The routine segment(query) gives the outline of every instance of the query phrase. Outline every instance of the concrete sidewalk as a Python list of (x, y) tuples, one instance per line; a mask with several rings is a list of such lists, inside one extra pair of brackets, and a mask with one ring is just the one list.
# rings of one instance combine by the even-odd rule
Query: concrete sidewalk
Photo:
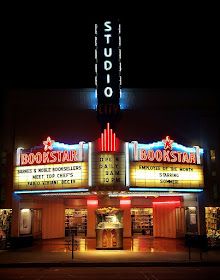
[(96, 239), (87, 239), (80, 237), (76, 237), (78, 244), (77, 251), (73, 251), (73, 259), (72, 257), (71, 246), (66, 242), (66, 238), (50, 239), (42, 240), (34, 242), (32, 246), (23, 248), (4, 250), (0, 250), (0, 267), (39, 266), (123, 266), (172, 266), (183, 265), (187, 266), (198, 265), (220, 265), (220, 249), (211, 249), (206, 252), (202, 252), (199, 248), (193, 248), (189, 249), (185, 244), (184, 239), (151, 238), (144, 237), (132, 238), (124, 238), (123, 243), (124, 250), (96, 250)]
[(22, 248), (18, 250), (0, 251), (0, 267), (20, 267), (43, 266), (207, 266), (220, 266), (220, 250), (211, 250), (207, 252), (201, 252), (197, 249), (193, 248), (191, 251), (190, 257), (188, 252), (134, 252), (127, 250), (92, 250), (83, 252), (75, 251), (72, 259), (72, 252), (45, 252), (33, 250), (33, 251)]

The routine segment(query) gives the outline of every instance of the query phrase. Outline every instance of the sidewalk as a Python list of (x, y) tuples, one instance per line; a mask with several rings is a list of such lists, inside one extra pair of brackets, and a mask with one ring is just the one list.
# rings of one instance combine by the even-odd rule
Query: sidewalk
[[(140, 249), (136, 251), (127, 248), (123, 250), (96, 250), (91, 248), (85, 250), (85, 248), (80, 251), (74, 251), (72, 260), (72, 252), (68, 250), (68, 248), (63, 246), (62, 248), (57, 245), (52, 247), (53, 243), (47, 243), (47, 246), (37, 246), (6, 251), (6, 250), (0, 251), (0, 267), (20, 267), (43, 266), (120, 266), (207, 266), (220, 266), (220, 250), (210, 250), (206, 252), (202, 252), (196, 248), (191, 248), (190, 255), (188, 249), (183, 247), (173, 247), (177, 250), (168, 250), (164, 249), (156, 250), (156, 246), (150, 250), (142, 250)], [(160, 240), (161, 243), (166, 241)], [(47, 247), (50, 244), (51, 247)]]

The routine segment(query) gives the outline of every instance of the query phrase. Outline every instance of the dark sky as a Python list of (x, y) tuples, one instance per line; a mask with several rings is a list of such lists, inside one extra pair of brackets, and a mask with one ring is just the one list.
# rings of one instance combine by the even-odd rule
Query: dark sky
[[(192, 102), (191, 90), (184, 94), (184, 90), (174, 95), (179, 97), (179, 102), (183, 104), (183, 111), (179, 112), (175, 102), (169, 90), (161, 93), (149, 100), (149, 94), (143, 97), (146, 103), (136, 100), (135, 104), (146, 104), (152, 106), (151, 111), (140, 110), (136, 120), (141, 120), (138, 127), (132, 113), (128, 113), (121, 122), (120, 138), (130, 141), (129, 124), (134, 134), (133, 138), (142, 141), (151, 141), (150, 137), (157, 139), (166, 131), (171, 133), (176, 138), (183, 136), (175, 131), (171, 131), (171, 127), (179, 127), (174, 124), (177, 114), (181, 115), (181, 119), (184, 127), (195, 133), (194, 138), (198, 138), (199, 130), (194, 130), (192, 122), (188, 116), (188, 109), (197, 117), (196, 111), (191, 103), (201, 107), (202, 119), (211, 112), (211, 123), (217, 123), (217, 117), (218, 104), (213, 94), (219, 93), (219, 47), (217, 17), (211, 13), (207, 18), (207, 13), (196, 10), (160, 12), (156, 10), (148, 10), (143, 14), (117, 16), (120, 20), (122, 27), (122, 88), (200, 88), (214, 88), (211, 95), (209, 90), (197, 90), (195, 95), (199, 102)], [(35, 89), (48, 88), (52, 89), (75, 88), (94, 88), (94, 63), (94, 25), (100, 17), (86, 15), (81, 13), (76, 17), (77, 11), (70, 10), (69, 14), (37, 13), (10, 13), (1, 28), (3, 32), (1, 34), (1, 84), (5, 89), (22, 89)], [(32, 139), (30, 146), (35, 145), (37, 140), (43, 138), (49, 134), (56, 137), (65, 142), (76, 142), (80, 139), (85, 139), (86, 131), (79, 121), (86, 123), (84, 113), (80, 111), (80, 117), (73, 117), (78, 114), (74, 110), (65, 110), (65, 98), (58, 101), (48, 93), (45, 103), (45, 97), (38, 97), (27, 90), (27, 98), (22, 99), (22, 95), (8, 95), (7, 104), (0, 113), (1, 116), (11, 115), (11, 120), (17, 122), (17, 145), (22, 145), (30, 126), (34, 128), (28, 137)], [(90, 128), (95, 135), (88, 135), (88, 139), (95, 139), (99, 130), (96, 118), (96, 113), (89, 111), (87, 115), (92, 124)], [(165, 111), (166, 124), (163, 125), (164, 113), (158, 114), (162, 106)], [(8, 117), (4, 117), (6, 127), (10, 128)], [(152, 126), (156, 123), (161, 125), (163, 131)], [(170, 108), (164, 106), (161, 95)], [(10, 104), (22, 104), (14, 109)], [(1, 100), (0, 105), (4, 106), (4, 99)], [(74, 104), (74, 99), (66, 104)], [(143, 132), (142, 126), (149, 129)], [(202, 100), (200, 94), (206, 95)], [(151, 128), (148, 126), (153, 119)], [(156, 105), (159, 100), (160, 108)], [(7, 136), (13, 133), (12, 129)], [(56, 106), (61, 107), (56, 111)], [(145, 139), (140, 139), (144, 135)], [(71, 94), (68, 98), (72, 98)]]
[[(118, 16), (122, 25), (122, 69), (123, 87), (144, 87), (149, 88), (154, 87), (216, 87), (219, 79), (219, 47), (217, 26), (217, 18), (211, 14), (208, 18), (206, 14), (188, 10), (184, 13), (176, 12), (166, 12), (149, 11), (143, 14)], [(2, 71), (1, 78), (1, 86), (17, 88), (73, 88), (94, 87), (94, 25), (99, 17), (82, 15), (76, 17), (74, 13), (60, 16), (51, 14), (42, 14), (22, 13), (15, 16), (11, 13), (2, 27), (2, 36), (1, 67)]]

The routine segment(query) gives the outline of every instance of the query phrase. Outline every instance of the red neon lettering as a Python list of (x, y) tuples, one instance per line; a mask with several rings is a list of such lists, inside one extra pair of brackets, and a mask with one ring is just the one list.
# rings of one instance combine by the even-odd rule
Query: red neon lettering
[(77, 155), (78, 155), (76, 150), (72, 150), (71, 153), (72, 162), (73, 161), (78, 161), (78, 159)]
[(189, 156), (189, 162), (192, 163), (196, 163), (196, 154), (194, 153), (190, 153)]
[(35, 155), (35, 159), (37, 164), (40, 164), (42, 161), (42, 154), (39, 152), (38, 151)]
[(163, 152), (163, 161), (165, 162), (166, 161), (170, 162), (170, 158), (169, 155), (170, 151), (168, 150), (166, 151), (165, 149)]
[(57, 151), (53, 151), (51, 152), (50, 153), (50, 163), (55, 163), (57, 161), (56, 152)]
[[(43, 163), (49, 163), (50, 162), (49, 159), (49, 152), (43, 152)], [(55, 161), (54, 160), (54, 162), (55, 162)]]
[(146, 160), (147, 159), (146, 150), (142, 149), (140, 149), (140, 160)]
[(175, 151), (171, 151), (170, 154), (171, 158), (171, 162), (176, 162), (177, 160), (177, 156), (175, 155)]
[(155, 155), (155, 159), (159, 162), (161, 162), (163, 157), (162, 155), (162, 151), (160, 150), (156, 150)]
[(152, 150), (148, 150), (147, 156), (149, 161), (154, 161), (154, 151)]
[(64, 150), (66, 151), (63, 151), (63, 153), (62, 162), (69, 161), (69, 155), (68, 151)]
[(35, 159), (35, 155), (32, 153), (30, 153), (29, 156), (29, 161), (28, 159), (29, 164), (33, 165), (32, 164), (34, 163)]
[(181, 161), (182, 152), (176, 152), (177, 154), (178, 162), (182, 162)]
[(58, 160), (56, 161), (61, 162), (62, 160), (62, 156), (63, 152), (61, 151), (57, 151), (58, 157), (57, 155)]
[(189, 163), (189, 158), (187, 153), (185, 152), (183, 152), (182, 159), (182, 163), (185, 163), (183, 162)]
[(25, 165), (28, 164), (28, 155), (26, 154), (21, 154), (21, 165)]

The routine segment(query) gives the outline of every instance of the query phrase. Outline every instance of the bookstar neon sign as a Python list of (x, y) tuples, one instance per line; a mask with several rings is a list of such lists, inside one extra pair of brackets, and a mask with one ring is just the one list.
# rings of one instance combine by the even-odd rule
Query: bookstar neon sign
[(83, 159), (83, 143), (85, 142), (81, 142), (77, 145), (71, 145), (76, 148), (72, 150), (72, 147), (65, 147), (65, 144), (60, 143), (53, 141), (49, 135), (45, 141), (43, 141), (43, 148), (42, 146), (37, 148), (36, 150), (32, 149), (28, 152), (21, 148), (17, 149), (17, 165), (25, 166), (28, 165), (38, 165), (47, 164), (68, 163), (82, 161)]
[(194, 148), (189, 148), (178, 144), (173, 141), (170, 137), (171, 136), (167, 136), (161, 141), (150, 144), (140, 144), (133, 140), (133, 157), (134, 161), (144, 161), (153, 162), (176, 163), (199, 164), (201, 164), (201, 159), (199, 155), (203, 153), (203, 149), (202, 149), (197, 146), (192, 147)]

